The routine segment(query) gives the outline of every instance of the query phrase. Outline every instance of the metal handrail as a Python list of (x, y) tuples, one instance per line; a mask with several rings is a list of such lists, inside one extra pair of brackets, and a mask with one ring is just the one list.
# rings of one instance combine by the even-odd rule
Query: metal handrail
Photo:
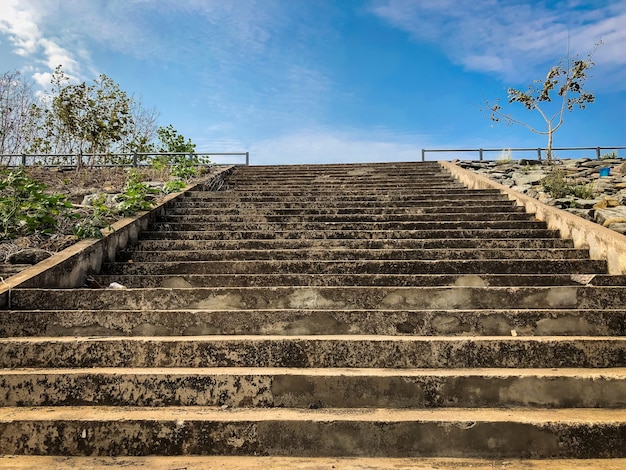
[[(426, 161), (426, 152), (478, 152), (480, 161), (483, 161), (483, 154), (486, 152), (500, 152), (507, 151), (511, 152), (516, 151), (536, 151), (538, 160), (542, 160), (542, 151), (548, 150), (544, 148), (504, 148), (506, 149), (498, 148), (499, 149), (491, 148), (480, 148), (478, 149), (422, 149), (422, 161)], [(552, 151), (566, 151), (595, 150), (597, 159), (600, 159), (602, 150), (621, 150), (626, 149), (626, 146), (613, 146), (609, 147), (603, 146), (605, 147), (570, 147), (552, 148)]]
[[(146, 166), (151, 163), (142, 163), (142, 157), (159, 156), (188, 156), (190, 160), (195, 157), (228, 156), (245, 156), (245, 166), (249, 166), (250, 162), (250, 157), (249, 152), (196, 152), (192, 153), (180, 152), (124, 152), (120, 153), (86, 154), (82, 153), (50, 154), (0, 154), (0, 162), (5, 158), (9, 158), (9, 164), (5, 166), (27, 166), (30, 158), (36, 165), (36, 159), (52, 158), (67, 159), (71, 160), (69, 164), (49, 164), (44, 166), (48, 167), (69, 166), (75, 166), (83, 163), (85, 159), (94, 158), (100, 158), (104, 159), (121, 157), (130, 159), (132, 163), (124, 164), (119, 164), (103, 163), (88, 165), (95, 167), (131, 167)], [(12, 164), (15, 158), (20, 163)], [(234, 165), (242, 165), (240, 162)]]

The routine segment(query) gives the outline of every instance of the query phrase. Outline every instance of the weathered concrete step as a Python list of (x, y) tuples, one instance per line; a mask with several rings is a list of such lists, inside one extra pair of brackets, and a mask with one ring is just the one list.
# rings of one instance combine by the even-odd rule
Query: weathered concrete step
[(136, 276), (130, 275), (94, 275), (89, 278), (104, 288), (114, 282), (133, 288), (162, 287), (166, 288), (203, 287), (261, 287), (290, 286), (327, 287), (350, 286), (408, 287), (481, 285), (494, 286), (562, 286), (590, 285), (609, 286), (626, 286), (625, 280), (618, 276), (562, 274), (486, 274), (478, 275), (438, 274), (432, 275), (410, 274), (298, 274), (274, 273), (276, 274), (213, 274), (147, 275)]
[(135, 251), (170, 250), (230, 250), (234, 249), (251, 250), (300, 249), (369, 249), (373, 250), (384, 249), (465, 249), (469, 248), (480, 249), (537, 249), (574, 248), (572, 239), (548, 238), (504, 238), (494, 239), (484, 238), (414, 239), (307, 239), (301, 239), (221, 240), (172, 240), (148, 239), (140, 240), (131, 248)]
[(11, 308), (17, 310), (34, 310), (45, 306), (49, 309), (92, 309), (94, 305), (106, 305), (109, 309), (132, 310), (162, 309), (166, 310), (189, 309), (213, 310), (234, 309), (298, 309), (331, 310), (378, 309), (382, 310), (421, 309), (433, 310), (448, 309), (581, 309), (622, 308), (626, 303), (626, 287), (566, 286), (526, 287), (341, 287), (276, 287), (269, 289), (260, 287), (240, 288), (196, 288), (126, 289), (120, 290), (98, 289), (16, 289), (12, 291)]
[(240, 184), (236, 183), (232, 185), (227, 184), (223, 191), (243, 194), (247, 193), (276, 194), (293, 194), (297, 195), (316, 194), (332, 194), (345, 191), (352, 193), (361, 192), (365, 194), (384, 192), (403, 192), (408, 193), (412, 192), (441, 193), (448, 191), (470, 191), (461, 184), (452, 180), (425, 183), (405, 182), (374, 183), (369, 181), (361, 183), (353, 181), (320, 184), (288, 183), (269, 183), (259, 182), (252, 184)]
[[(342, 215), (380, 215), (380, 207), (376, 207), (316, 208), (297, 208), (285, 209), (279, 206), (269, 207), (255, 206), (250, 208), (254, 213), (276, 216), (316, 215), (320, 216), (329, 215), (337, 216)], [(385, 208), (385, 214), (392, 215), (432, 214), (447, 213), (464, 213), (468, 211), (467, 207), (455, 203), (445, 206), (438, 204), (424, 207), (410, 206), (390, 208)], [(208, 215), (212, 214), (221, 215), (233, 215), (250, 214), (250, 210), (243, 207), (206, 207), (187, 207), (183, 205), (168, 208), (166, 213), (174, 215)], [(503, 201), (502, 203), (489, 205), (478, 204), (470, 210), (479, 210), (483, 213), (506, 212), (524, 212), (523, 208), (515, 205), (511, 202)]]
[(534, 309), (440, 310), (379, 309), (369, 310), (319, 310), (308, 309), (203, 310), (158, 310), (13, 310), (0, 314), (0, 337), (48, 336), (184, 336), (225, 335), (324, 335), (335, 334), (405, 336), (511, 336), (513, 331), (519, 336), (626, 336), (626, 311), (622, 309)]
[(397, 191), (385, 190), (365, 192), (361, 191), (331, 191), (327, 192), (315, 191), (308, 191), (300, 193), (296, 193), (287, 190), (279, 194), (275, 191), (250, 192), (240, 191), (211, 191), (207, 192), (197, 191), (189, 191), (185, 193), (184, 200), (212, 201), (217, 200), (243, 201), (250, 200), (263, 200), (267, 201), (278, 200), (310, 200), (315, 199), (322, 200), (351, 201), (361, 200), (384, 201), (416, 201), (441, 197), (446, 200), (461, 199), (473, 199), (506, 200), (506, 196), (496, 190), (488, 190), (448, 189), (428, 191), (424, 190), (418, 192), (402, 189)]
[(574, 468), (581, 470), (623, 470), (626, 466), (626, 459), (510, 459), (444, 458), (426, 457), (422, 458), (350, 457), (290, 457), (200, 456), (94, 457), (0, 455), (0, 467), (12, 470), (28, 470), (44, 468), (53, 468), (58, 470), (108, 468), (123, 465), (125, 469), (135, 470), (139, 469), (164, 470), (195, 468), (229, 470), (313, 470), (338, 468), (343, 469), (360, 469), (433, 470), (457, 470), (461, 468), (470, 468), (474, 470), (488, 470), (514, 468), (522, 468), (526, 470), (568, 470)]
[(497, 407), (622, 408), (626, 406), (626, 368), (595, 370), (583, 369), (407, 369), (314, 369), (298, 370), (279, 368), (201, 368), (197, 369), (165, 368), (96, 368), (92, 369), (35, 369), (3, 370), (0, 385), (0, 406), (9, 407), (57, 406), (134, 406), (138, 407), (203, 406), (253, 407), (266, 408), (279, 407), (317, 409), (340, 408), (462, 408)]
[(394, 201), (377, 200), (373, 198), (366, 200), (362, 199), (336, 200), (326, 199), (323, 205), (318, 204), (315, 197), (289, 200), (285, 198), (273, 198), (269, 202), (266, 197), (263, 201), (252, 198), (248, 198), (244, 201), (215, 200), (209, 201), (201, 199), (183, 198), (177, 199), (170, 204), (168, 208), (201, 208), (212, 207), (218, 210), (249, 209), (258, 210), (283, 210), (287, 209), (312, 210), (349, 210), (356, 207), (363, 209), (391, 210), (398, 209), (412, 210), (421, 208), (426, 209), (437, 207), (441, 208), (458, 207), (477, 208), (504, 204), (510, 206), (513, 202), (504, 198), (479, 198), (465, 199), (461, 198), (451, 199), (438, 199), (436, 204), (433, 204), (433, 198), (426, 198), (414, 200)]
[(304, 249), (247, 250), (243, 249), (223, 250), (207, 249), (203, 250), (153, 251), (127, 251), (118, 253), (116, 260), (123, 263), (131, 260), (135, 262), (207, 261), (252, 260), (330, 260), (338, 261), (363, 260), (476, 260), (499, 259), (528, 259), (561, 260), (586, 259), (590, 256), (587, 250), (577, 249), (546, 249), (539, 251), (535, 249), (507, 249), (503, 250), (485, 249), (383, 249), (379, 250), (367, 249)]
[(178, 231), (162, 230), (156, 231), (150, 230), (142, 231), (140, 235), (141, 239), (162, 240), (285, 240), (302, 239), (325, 240), (329, 239), (350, 240), (355, 239), (378, 240), (384, 240), (389, 243), (397, 239), (460, 239), (475, 238), (479, 239), (488, 238), (554, 238), (559, 237), (559, 230), (535, 229), (534, 228), (506, 229), (487, 228), (481, 229), (415, 230), (305, 230), (282, 231), (275, 228), (266, 230), (253, 231), (211, 230), (200, 230)]
[(303, 260), (286, 260), (174, 261), (123, 263), (114, 263), (105, 265), (102, 272), (108, 274), (148, 275), (155, 274), (264, 274), (277, 273), (298, 274), (302, 273), (315, 274), (342, 274), (346, 273), (361, 274), (540, 274), (603, 274), (607, 272), (607, 264), (605, 260), (572, 259), (556, 259), (552, 260), (528, 259), (412, 260), (355, 260), (345, 261), (307, 259)]
[(361, 223), (405, 222), (462, 221), (529, 221), (534, 219), (533, 215), (518, 211), (498, 212), (456, 212), (448, 213), (444, 212), (425, 214), (363, 214), (311, 215), (307, 214), (293, 215), (273, 215), (254, 212), (245, 213), (237, 215), (209, 214), (186, 214), (180, 215), (169, 212), (165, 215), (158, 218), (159, 222), (184, 223), (190, 224), (225, 223), (299, 223), (303, 224), (319, 222), (324, 223), (350, 223), (354, 222)]
[[(211, 207), (167, 207), (167, 214), (176, 216), (191, 215), (200, 215), (222, 217), (230, 216), (253, 217), (339, 217), (343, 216), (350, 217), (370, 217), (381, 216), (381, 208), (377, 207), (327, 208), (307, 208), (293, 209), (271, 208), (252, 208), (248, 209), (240, 207), (231, 208), (223, 207)], [(385, 217), (409, 217), (439, 214), (455, 214), (467, 212), (468, 208), (457, 205), (444, 207), (440, 206), (423, 207), (406, 207), (386, 208), (384, 213)], [(515, 206), (510, 203), (506, 203), (496, 206), (477, 206), (476, 211), (482, 214), (524, 212), (524, 208)]]
[(626, 337), (545, 336), (541, 337), (458, 337), (370, 336), (356, 335), (320, 336), (188, 336), (164, 337), (33, 337), (0, 339), (0, 367), (5, 368), (176, 367), (274, 367), (297, 368), (572, 368), (626, 368)]
[(413, 180), (381, 180), (365, 179), (355, 180), (347, 178), (343, 180), (338, 179), (320, 182), (312, 181), (268, 181), (262, 180), (243, 182), (227, 181), (222, 191), (234, 191), (241, 192), (246, 191), (277, 192), (281, 193), (291, 189), (297, 193), (311, 192), (354, 191), (361, 191), (367, 193), (390, 190), (394, 191), (402, 189), (407, 190), (413, 189), (417, 192), (451, 189), (463, 189), (469, 191), (461, 183), (450, 178), (440, 178), (425, 182)]
[(546, 228), (545, 222), (527, 220), (519, 221), (497, 220), (489, 221), (461, 220), (451, 220), (448, 221), (371, 222), (276, 222), (256, 223), (252, 222), (232, 223), (217, 222), (213, 223), (171, 222), (155, 222), (150, 224), (151, 230), (184, 231), (201, 230), (205, 227), (212, 231), (221, 231), (225, 230), (250, 232), (251, 231), (296, 231), (304, 235), (307, 231), (318, 231), (322, 230), (335, 231), (357, 230), (362, 231), (397, 231), (404, 232), (408, 231), (443, 230), (501, 229), (513, 230), (518, 229), (542, 229)]

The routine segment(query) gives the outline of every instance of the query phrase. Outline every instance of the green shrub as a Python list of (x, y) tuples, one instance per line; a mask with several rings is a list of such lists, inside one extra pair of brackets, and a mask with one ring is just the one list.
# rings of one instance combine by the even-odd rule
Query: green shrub
[(179, 179), (174, 179), (165, 183), (164, 188), (163, 186), (162, 192), (165, 194), (169, 194), (180, 191), (181, 190), (186, 187), (186, 183), (183, 181)]
[(0, 237), (6, 239), (35, 234), (52, 234), (57, 226), (59, 218), (67, 214), (72, 204), (66, 200), (64, 195), (46, 193), (47, 186), (29, 177), (24, 168), (20, 166), (17, 170), (4, 171), (0, 186)]
[(144, 211), (149, 210), (155, 205), (154, 196), (160, 192), (141, 181), (141, 176), (135, 168), (128, 171), (126, 184), (123, 192), (120, 196), (121, 203), (119, 207), (120, 214), (127, 216), (132, 215), (139, 211)]
[(73, 232), (79, 239), (90, 238), (100, 238), (103, 236), (102, 229), (110, 226), (108, 219), (114, 216), (113, 210), (106, 205), (106, 199), (103, 193), (93, 202), (93, 212), (89, 215), (84, 217), (75, 224), (73, 228)]
[(565, 171), (559, 168), (553, 167), (550, 172), (541, 182), (544, 192), (548, 193), (550, 196), (556, 199), (564, 198), (568, 196), (573, 196), (582, 199), (590, 199), (594, 197), (593, 184), (584, 184), (574, 185), (570, 179), (565, 176)]

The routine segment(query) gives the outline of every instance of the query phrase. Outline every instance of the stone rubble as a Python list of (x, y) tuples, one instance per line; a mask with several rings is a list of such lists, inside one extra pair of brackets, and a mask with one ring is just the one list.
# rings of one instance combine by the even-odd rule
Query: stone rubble
[[(601, 159), (579, 158), (581, 159), (559, 159), (550, 164), (544, 161), (532, 160), (461, 161), (457, 164), (466, 169), (480, 173), (492, 180), (545, 203), (567, 211), (620, 233), (626, 234), (626, 158)], [(554, 193), (549, 190), (549, 178), (555, 172), (562, 176), (561, 182), (570, 189), (565, 197), (553, 197)]]

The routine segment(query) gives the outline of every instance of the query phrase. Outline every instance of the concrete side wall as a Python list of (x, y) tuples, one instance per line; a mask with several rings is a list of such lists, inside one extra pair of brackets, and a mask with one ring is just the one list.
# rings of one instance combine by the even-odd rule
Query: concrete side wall
[(206, 181), (195, 184), (181, 192), (168, 195), (151, 211), (139, 213), (132, 217), (122, 219), (113, 224), (110, 230), (102, 230), (105, 236), (100, 239), (85, 239), (41, 262), (5, 280), (0, 284), (0, 308), (10, 308), (10, 290), (16, 288), (70, 288), (82, 286), (90, 274), (98, 273), (103, 263), (114, 260), (117, 252), (136, 242), (141, 231), (147, 229), (148, 225), (160, 215), (164, 213), (167, 207), (177, 198), (181, 196), (187, 191), (211, 185), (215, 181), (228, 175), (234, 167), (225, 167), (214, 174)]
[(557, 208), (550, 206), (530, 197), (517, 192), (507, 187), (495, 182), (480, 174), (466, 170), (450, 162), (440, 161), (440, 165), (467, 187), (471, 189), (496, 189), (506, 194), (512, 200), (525, 207), (526, 212), (535, 214), (537, 219), (545, 221), (550, 229), (560, 230), (561, 237), (573, 239), (576, 248), (588, 249), (592, 259), (607, 259), (610, 274), (626, 274), (626, 236)]

